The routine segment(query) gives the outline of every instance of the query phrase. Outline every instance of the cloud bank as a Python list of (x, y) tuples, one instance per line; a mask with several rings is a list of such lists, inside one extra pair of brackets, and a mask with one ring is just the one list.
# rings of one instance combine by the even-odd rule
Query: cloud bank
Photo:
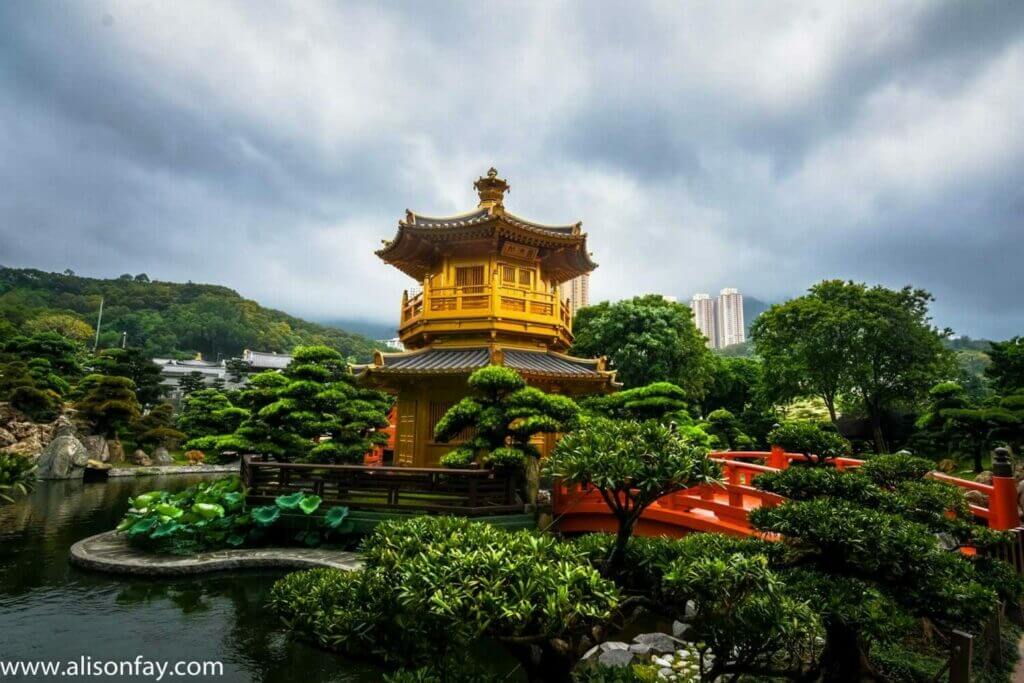
[(681, 297), (730, 285), (763, 299), (780, 300), (827, 276), (927, 288), (936, 295), (935, 319), (963, 334), (1003, 338), (1024, 330), (1024, 2), (814, 3), (351, 3), (2, 3), (0, 14), (0, 263), (105, 276), (142, 272), (158, 279), (224, 283), (264, 303), (312, 318), (397, 320), (400, 292), (412, 282), (371, 255), (408, 208), (428, 214), (457, 213), (476, 205), (471, 182), (493, 164), (512, 184), (509, 209), (542, 222), (583, 221), (599, 268), (591, 279), (594, 297), (614, 299), (654, 291)]

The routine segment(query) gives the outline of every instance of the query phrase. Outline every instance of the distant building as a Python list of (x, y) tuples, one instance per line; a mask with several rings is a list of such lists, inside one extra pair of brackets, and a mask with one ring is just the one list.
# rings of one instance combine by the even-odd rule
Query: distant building
[(377, 340), (377, 343), (383, 344), (388, 348), (394, 350), (400, 351), (404, 351), (405, 349), (404, 345), (399, 337), (394, 337), (394, 338), (383, 340)]
[(743, 297), (737, 288), (726, 288), (721, 290), (717, 301), (716, 320), (717, 344), (716, 348), (721, 348), (745, 342), (745, 329), (743, 311)]
[(579, 309), (589, 306), (589, 273), (578, 276), (568, 281), (561, 285), (561, 296), (568, 301), (568, 307), (571, 315), (574, 316)]
[(250, 365), (254, 371), (259, 371), (273, 369), (283, 369), (287, 367), (292, 359), (292, 355), (280, 353), (252, 351), (248, 349), (243, 351), (242, 360)]
[(152, 362), (160, 367), (162, 376), (161, 384), (170, 387), (173, 394), (182, 377), (198, 372), (203, 378), (204, 384), (211, 385), (219, 380), (228, 385), (224, 361), (218, 362), (198, 360), (178, 360), (162, 358), (153, 358)]
[(715, 313), (715, 301), (706, 293), (698, 293), (693, 296), (690, 304), (695, 324), (698, 330), (704, 335), (707, 340), (707, 347), (712, 348), (717, 348), (717, 339)]

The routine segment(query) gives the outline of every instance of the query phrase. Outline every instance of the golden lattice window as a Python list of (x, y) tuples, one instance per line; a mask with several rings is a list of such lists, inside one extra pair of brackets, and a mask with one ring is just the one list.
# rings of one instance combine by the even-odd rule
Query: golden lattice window
[(461, 287), (478, 287), (484, 285), (484, 267), (481, 265), (477, 266), (456, 267), (456, 286)]

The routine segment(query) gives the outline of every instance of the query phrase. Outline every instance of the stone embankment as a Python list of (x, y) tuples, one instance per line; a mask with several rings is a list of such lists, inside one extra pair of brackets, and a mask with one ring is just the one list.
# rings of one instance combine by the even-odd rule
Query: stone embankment
[(156, 554), (137, 549), (128, 544), (124, 535), (111, 531), (81, 540), (73, 545), (70, 552), (70, 563), (80, 567), (112, 573), (148, 576), (178, 576), (244, 569), (294, 569), (326, 567), (349, 571), (360, 569), (364, 563), (355, 552), (310, 548), (275, 548), (229, 549), (199, 553), (186, 556)]

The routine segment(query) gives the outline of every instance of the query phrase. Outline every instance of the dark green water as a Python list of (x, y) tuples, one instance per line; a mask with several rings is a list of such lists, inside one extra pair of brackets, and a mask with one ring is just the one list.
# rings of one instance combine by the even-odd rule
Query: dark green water
[(149, 660), (222, 661), (225, 675), (207, 680), (230, 681), (296, 681), (307, 683), (326, 681), (380, 681), (380, 671), (369, 664), (353, 662), (290, 639), (262, 608), (274, 579), (281, 574), (260, 571), (209, 575), (197, 578), (166, 580), (126, 578), (76, 569), (68, 563), (68, 550), (75, 541), (113, 528), (127, 507), (128, 497), (157, 488), (176, 490), (197, 482), (199, 477), (176, 476), (163, 478), (115, 479), (107, 483), (41, 482), (33, 495), (0, 507), (0, 660), (76, 660), (85, 655), (94, 661), (134, 659), (138, 654)]

